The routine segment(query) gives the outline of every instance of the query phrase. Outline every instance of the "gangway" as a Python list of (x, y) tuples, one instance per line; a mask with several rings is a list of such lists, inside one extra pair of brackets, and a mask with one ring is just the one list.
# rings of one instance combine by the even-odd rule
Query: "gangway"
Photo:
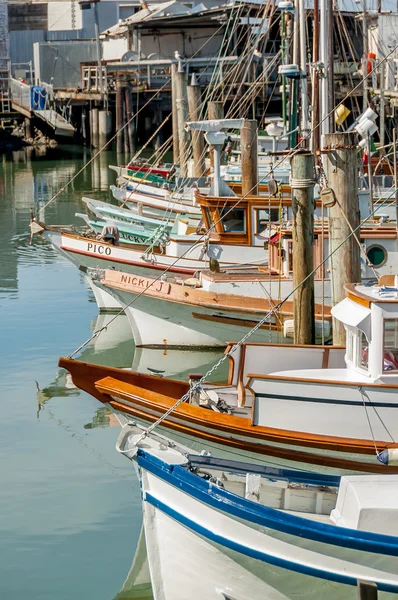
[(17, 80), (12, 77), (10, 81), (11, 101), (12, 108), (26, 117), (29, 118), (37, 117), (43, 121), (52, 128), (56, 136), (73, 137), (75, 129), (63, 116), (47, 106), (47, 97), (45, 100), (45, 108), (35, 108), (32, 104), (32, 86)]

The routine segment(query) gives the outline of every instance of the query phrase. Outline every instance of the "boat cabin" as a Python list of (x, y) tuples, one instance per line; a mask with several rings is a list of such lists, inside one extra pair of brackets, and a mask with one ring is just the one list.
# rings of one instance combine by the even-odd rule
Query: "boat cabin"
[(346, 287), (346, 298), (332, 309), (332, 315), (344, 324), (347, 336), (346, 341), (346, 364), (348, 369), (362, 376), (368, 377), (370, 381), (380, 381), (384, 383), (398, 383), (398, 276), (386, 276), (381, 278), (378, 286), (371, 286), (351, 284)]

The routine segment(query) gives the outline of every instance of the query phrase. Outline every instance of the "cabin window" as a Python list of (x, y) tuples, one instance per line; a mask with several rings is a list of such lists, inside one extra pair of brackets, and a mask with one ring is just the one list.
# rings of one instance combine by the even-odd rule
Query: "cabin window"
[(364, 332), (361, 332), (359, 341), (360, 343), (360, 355), (359, 366), (367, 371), (368, 367), (368, 363), (369, 357), (368, 353), (369, 345), (368, 341)]
[(270, 221), (273, 222), (278, 222), (280, 219), (279, 213), (279, 209), (275, 208), (270, 209), (259, 209), (255, 210), (256, 234), (260, 234), (264, 233), (267, 229)]
[(384, 344), (383, 367), (383, 371), (394, 371), (398, 370), (398, 319), (384, 319)]
[(225, 232), (246, 232), (246, 217), (244, 209), (226, 207), (220, 210), (220, 217), (222, 221)]
[(379, 245), (371, 245), (368, 249), (366, 254), (371, 264), (376, 267), (381, 267), (386, 263), (388, 255), (386, 250), (383, 246)]

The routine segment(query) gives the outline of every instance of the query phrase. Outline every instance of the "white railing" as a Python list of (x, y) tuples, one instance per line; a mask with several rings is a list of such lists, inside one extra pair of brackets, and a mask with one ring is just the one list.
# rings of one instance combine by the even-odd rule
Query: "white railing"
[(45, 89), (46, 95), (46, 107), (47, 107), (49, 103), (53, 101), (54, 97), (53, 85), (47, 83), (42, 81), (40, 81), (40, 86)]
[(31, 108), (31, 88), (30, 86), (19, 81), (15, 79), (11, 78), (10, 81), (10, 85), (11, 97), (14, 102), (30, 110)]

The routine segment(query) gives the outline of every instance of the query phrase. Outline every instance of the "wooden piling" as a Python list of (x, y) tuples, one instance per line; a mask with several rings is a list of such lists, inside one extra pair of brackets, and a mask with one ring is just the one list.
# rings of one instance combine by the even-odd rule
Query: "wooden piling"
[[(193, 163), (194, 161), (193, 174), (196, 177), (202, 177), (206, 175), (205, 156), (205, 147), (204, 132), (191, 131), (191, 140), (193, 151)], [(200, 121), (201, 95), (200, 87), (195, 77), (193, 75), (191, 85), (187, 86), (189, 117), (189, 121)]]
[(91, 134), (91, 146), (94, 148), (99, 148), (99, 127), (98, 108), (92, 108), (90, 112)]
[(130, 121), (126, 128), (127, 130), (130, 153), (134, 155), (136, 148), (136, 124), (135, 119), (132, 119), (134, 112), (134, 105), (132, 96), (132, 92), (130, 86), (125, 86), (125, 93), (126, 113), (127, 121)]
[(25, 137), (26, 139), (30, 139), (34, 136), (32, 136), (32, 132), (31, 121), (29, 117), (25, 117), (24, 121), (25, 129)]
[[(224, 119), (224, 106), (223, 102), (219, 101), (210, 101), (208, 104), (208, 120), (219, 120)], [(210, 166), (213, 167), (214, 165), (214, 152), (211, 148), (209, 154), (210, 162)]]
[[(359, 282), (361, 278), (359, 233), (352, 235), (352, 231), (360, 225), (360, 215), (358, 195), (357, 140), (357, 133), (343, 133), (325, 134), (324, 144), (328, 152), (324, 154), (325, 160), (325, 170), (328, 187), (332, 189), (336, 200), (334, 206), (328, 208), (329, 238), (329, 252), (333, 253), (330, 259), (330, 268), (333, 306), (345, 298), (345, 292), (344, 285)], [(345, 345), (346, 339), (345, 329), (342, 323), (333, 318), (333, 345)], [(339, 249), (340, 244), (347, 239), (344, 243)], [(335, 151), (330, 152), (334, 147)]]
[(122, 154), (124, 142), (123, 141), (123, 131), (121, 131), (123, 124), (123, 88), (121, 79), (117, 76), (116, 85), (116, 115), (117, 151), (118, 154)]
[[(112, 112), (105, 110), (100, 110), (98, 114), (99, 143), (99, 147), (103, 148), (110, 139), (112, 134)], [(110, 143), (107, 149), (109, 149)]]
[(293, 289), (297, 288), (294, 295), (294, 344), (315, 344), (315, 338), (314, 275), (312, 273), (314, 266), (313, 250), (314, 206), (313, 192), (314, 180), (314, 156), (307, 151), (293, 156), (291, 163), (292, 180), (293, 226), (292, 232), (293, 242)]
[(179, 164), (180, 162), (179, 146), (178, 127), (177, 107), (176, 84), (176, 76), (178, 68), (178, 63), (172, 63), (171, 68), (171, 86), (172, 88), (171, 92), (172, 112), (172, 119), (173, 141), (173, 160), (174, 164)]
[(244, 125), (240, 133), (241, 156), (242, 174), (242, 195), (244, 196), (249, 195), (258, 195), (258, 152), (257, 129), (258, 125), (256, 120), (245, 120)]
[(187, 176), (187, 164), (189, 145), (189, 138), (188, 133), (185, 129), (185, 124), (188, 119), (187, 85), (186, 73), (180, 65), (175, 76), (176, 96), (177, 114), (178, 130), (179, 146), (180, 172), (182, 177)]

